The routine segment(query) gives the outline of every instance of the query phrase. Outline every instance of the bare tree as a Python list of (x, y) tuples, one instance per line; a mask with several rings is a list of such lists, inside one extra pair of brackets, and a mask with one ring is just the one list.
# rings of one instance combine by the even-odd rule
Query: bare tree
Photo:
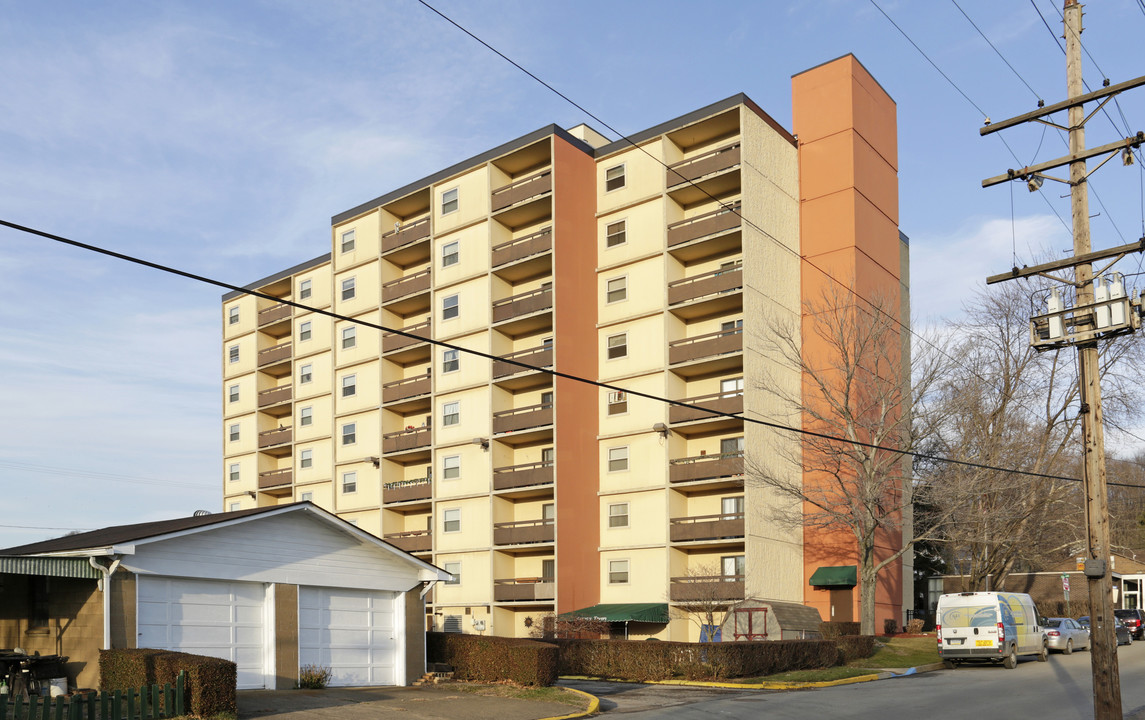
[[(681, 580), (681, 588), (685, 599), (678, 600), (671, 608), (673, 613), (692, 622), (699, 627), (701, 642), (714, 640), (715, 630), (723, 626), (728, 613), (734, 609), (738, 601), (730, 598), (742, 595), (742, 578), (734, 578), (730, 576), (722, 576), (716, 566), (710, 564), (689, 568)], [(732, 583), (739, 579), (739, 589), (734, 589)]]

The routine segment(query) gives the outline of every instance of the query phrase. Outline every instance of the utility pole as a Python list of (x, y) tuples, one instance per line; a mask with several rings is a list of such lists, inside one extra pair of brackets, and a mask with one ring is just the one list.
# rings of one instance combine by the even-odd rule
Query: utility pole
[[(1095, 252), (1091, 249), (1086, 158), (1109, 154), (1095, 169), (1120, 151), (1127, 165), (1132, 157), (1129, 153), (1145, 141), (1143, 133), (1088, 151), (1085, 147), (1085, 103), (1100, 100), (1099, 108), (1119, 92), (1145, 84), (1143, 77), (1084, 94), (1081, 57), (1082, 7), (1078, 0), (1064, 0), (1064, 23), (1066, 44), (1067, 100), (981, 129), (982, 136), (1024, 122), (1034, 121), (1058, 127), (1069, 132), (1069, 156), (983, 180), (984, 187), (1008, 181), (1025, 180), (1033, 192), (1048, 178), (1070, 185), (1074, 257), (1034, 267), (1013, 268), (1011, 272), (986, 279), (990, 283), (1038, 275), (1072, 286), (1077, 297), (1073, 308), (1064, 307), (1055, 288), (1049, 302), (1049, 313), (1031, 319), (1031, 342), (1038, 351), (1077, 346), (1079, 369), (1079, 392), (1084, 464), (1083, 475), (1087, 540), (1085, 569), (1091, 609), (1091, 661), (1095, 720), (1121, 720), (1122, 712), (1110, 567), (1110, 545), (1098, 341), (1133, 332), (1140, 327), (1141, 302), (1128, 299), (1117, 275), (1110, 291), (1104, 278), (1098, 278), (1099, 291), (1095, 293), (1093, 261), (1115, 258), (1099, 271), (1099, 275), (1127, 253), (1145, 251), (1145, 237), (1138, 243)], [(1069, 164), (1069, 181), (1047, 175), (1043, 171)], [(1066, 109), (1068, 126), (1064, 128), (1046, 119), (1050, 114)], [(1049, 274), (1072, 267), (1073, 281)]]

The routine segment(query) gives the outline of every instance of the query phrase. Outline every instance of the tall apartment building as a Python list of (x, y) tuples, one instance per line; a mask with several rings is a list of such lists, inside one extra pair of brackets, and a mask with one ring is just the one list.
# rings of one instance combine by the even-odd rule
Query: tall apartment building
[[(671, 605), (698, 597), (779, 599), (817, 605), (825, 618), (857, 615), (858, 593), (823, 592), (807, 583), (818, 567), (855, 564), (855, 550), (836, 536), (784, 529), (768, 522), (769, 490), (744, 480), (745, 462), (777, 465), (778, 449), (800, 442), (792, 434), (579, 382), (583, 378), (752, 418), (782, 413), (757, 386), (762, 374), (796, 391), (804, 380), (795, 368), (765, 367), (759, 344), (773, 319), (801, 322), (803, 300), (822, 290), (826, 278), (801, 266), (805, 255), (860, 292), (893, 291), (906, 308), (906, 252), (898, 228), (895, 105), (855, 58), (847, 56), (794, 77), (795, 136), (741, 94), (636, 134), (628, 141), (611, 142), (589, 128), (546, 127), (332, 217), (331, 252), (253, 283), (248, 288), (313, 310), (239, 293), (223, 296), (224, 503), (227, 509), (309, 500), (453, 573), (456, 581), (437, 586), (427, 598), (431, 627), (522, 637), (542, 616), (606, 604)], [(669, 623), (631, 623), (630, 635), (695, 640), (697, 629), (675, 616)], [(900, 618), (903, 593), (898, 567), (879, 592), (880, 617)], [(557, 371), (562, 377), (514, 365), (508, 360)], [(798, 479), (800, 465), (775, 468)], [(472, 349), (503, 359), (491, 360), (455, 349)]]

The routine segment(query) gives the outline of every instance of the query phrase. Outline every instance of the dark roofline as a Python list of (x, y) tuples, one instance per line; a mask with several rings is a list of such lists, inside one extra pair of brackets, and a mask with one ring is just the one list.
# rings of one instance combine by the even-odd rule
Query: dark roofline
[(818, 64), (792, 75), (793, 78), (847, 57), (852, 57), (855, 61), (891, 100), (897, 107), (897, 103), (887, 90), (878, 80), (853, 53), (846, 53), (838, 57)]
[(555, 124), (554, 123), (450, 166), (442, 170), (333, 216), (331, 220), (332, 226), (353, 218), (439, 182), (468, 169), (532, 144), (548, 136), (558, 136), (589, 155), (593, 153), (592, 147)]
[[(254, 291), (264, 286), (325, 263), (331, 261), (331, 252), (304, 262), (244, 286), (244, 290)], [(223, 302), (248, 294), (241, 291), (230, 291), (222, 295)]]

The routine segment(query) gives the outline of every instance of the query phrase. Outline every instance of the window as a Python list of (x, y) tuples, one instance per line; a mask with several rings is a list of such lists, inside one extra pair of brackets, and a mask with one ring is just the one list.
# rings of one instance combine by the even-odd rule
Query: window
[(555, 578), (555, 559), (542, 559), (542, 582), (553, 582)]
[(721, 513), (724, 515), (742, 515), (744, 511), (744, 496), (735, 496), (733, 497), (725, 497), (721, 499)]
[(448, 267), (459, 263), (459, 241), (453, 241), (442, 245), (442, 267)]
[(240, 439), (240, 424), (233, 424), (229, 426), (229, 440), (233, 442)]
[(239, 401), (240, 397), (240, 387), (238, 384), (229, 386), (228, 393), (228, 401), (232, 403)]
[(460, 475), (460, 456), (455, 455), (451, 456), (445, 456), (442, 461), (442, 479), (457, 479)]
[(608, 472), (614, 472), (627, 471), (629, 468), (629, 452), (627, 446), (608, 448)]
[(554, 397), (554, 391), (546, 391), (541, 393), (541, 403), (542, 409), (551, 409), (553, 405)]
[(555, 449), (551, 447), (547, 448), (543, 448), (541, 452), (541, 459), (542, 463), (552, 464), (555, 459)]
[(342, 397), (350, 397), (356, 394), (356, 374), (352, 374), (343, 377), (341, 381), (341, 393)]
[(341, 434), (342, 436), (342, 445), (350, 445), (356, 443), (356, 423), (349, 423), (342, 426)]
[(301, 494), (300, 500), (306, 502), (312, 502), (313, 496), (313, 492), (305, 492)]
[(460, 509), (450, 509), (443, 512), (443, 532), (449, 533), (452, 532), (460, 532), (461, 528), (461, 524)]
[(607, 359), (617, 359), (627, 357), (627, 333), (622, 333), (607, 337)]
[(239, 361), (239, 345), (233, 345), (228, 348), (228, 358), (230, 363), (235, 363)]
[(555, 520), (555, 503), (544, 503), (542, 506), (542, 520)]
[(450, 402), (444, 404), (442, 410), (442, 422), (443, 426), (451, 426), (459, 424), (459, 402)]
[(300, 461), (299, 463), (300, 469), (307, 469), (313, 467), (313, 452), (311, 449), (301, 450), (300, 457)]
[(626, 243), (626, 220), (622, 220), (617, 222), (606, 225), (606, 247), (609, 248), (615, 247)]
[(459, 368), (459, 351), (455, 350), (447, 350), (443, 352), (442, 361), (442, 372), (447, 373), (457, 371)]
[(607, 292), (606, 297), (607, 303), (611, 303), (623, 301), (627, 299), (627, 277), (611, 278), (607, 282)]
[(629, 527), (629, 503), (617, 503), (609, 505), (609, 528)]
[(343, 350), (354, 348), (356, 345), (356, 327), (350, 326), (352, 327), (343, 328), (341, 332), (341, 346)]
[(352, 472), (346, 472), (342, 474), (342, 492), (345, 494), (356, 493), (356, 472), (350, 471)]
[(726, 556), (721, 558), (722, 575), (729, 580), (733, 577), (741, 577), (745, 575), (745, 555), (738, 555), (736, 556)]
[(313, 421), (313, 408), (308, 406), (300, 408), (299, 413), (299, 426), (311, 426)]
[(442, 319), (447, 320), (455, 318), (459, 316), (459, 296), (455, 294), (443, 298), (442, 303)]
[(355, 249), (356, 239), (356, 234), (354, 229), (341, 233), (341, 252), (344, 253), (352, 251)]
[(312, 281), (308, 279), (300, 281), (298, 293), (300, 300), (305, 300), (310, 298), (312, 294)]
[(299, 380), (300, 384), (305, 384), (311, 382), (312, 378), (312, 364), (301, 365), (299, 372)]
[(312, 335), (312, 323), (308, 321), (300, 323), (299, 328), (299, 342), (311, 340)]
[(743, 378), (721, 380), (720, 388), (722, 397), (734, 397), (742, 394), (743, 390)]
[(238, 306), (233, 306), (228, 309), (228, 324), (233, 325), (239, 323), (240, 315), (240, 310)]
[(629, 560), (613, 560), (609, 562), (609, 584), (627, 584), (629, 581)]
[(355, 284), (356, 286), (355, 278), (351, 277), (342, 281), (341, 286), (341, 299), (345, 301), (352, 300), (355, 296)]
[(240, 480), (240, 464), (234, 463), (229, 465), (229, 480), (232, 482)]
[(731, 321), (726, 321), (721, 323), (721, 332), (726, 333), (737, 334), (742, 331), (743, 320), (741, 319)]
[(441, 214), (446, 215), (459, 210), (459, 189), (453, 188), (442, 193), (441, 200)]
[(606, 183), (606, 192), (610, 192), (624, 187), (626, 183), (625, 172), (625, 165), (623, 164), (607, 169), (605, 175)]
[(453, 577), (449, 580), (445, 581), (444, 584), (449, 585), (461, 585), (461, 562), (445, 562), (442, 568)]
[(230, 503), (228, 507), (229, 511), (233, 512), (237, 511), (241, 509), (241, 504), (237, 502), (232, 502), (234, 503)]
[(744, 450), (744, 438), (740, 437), (736, 438), (727, 438), (721, 439), (720, 448), (720, 452), (725, 455), (732, 454), (742, 454)]
[(628, 409), (627, 404), (627, 396), (626, 392), (620, 391), (609, 391), (607, 401), (607, 415), (618, 415), (626, 413)]

